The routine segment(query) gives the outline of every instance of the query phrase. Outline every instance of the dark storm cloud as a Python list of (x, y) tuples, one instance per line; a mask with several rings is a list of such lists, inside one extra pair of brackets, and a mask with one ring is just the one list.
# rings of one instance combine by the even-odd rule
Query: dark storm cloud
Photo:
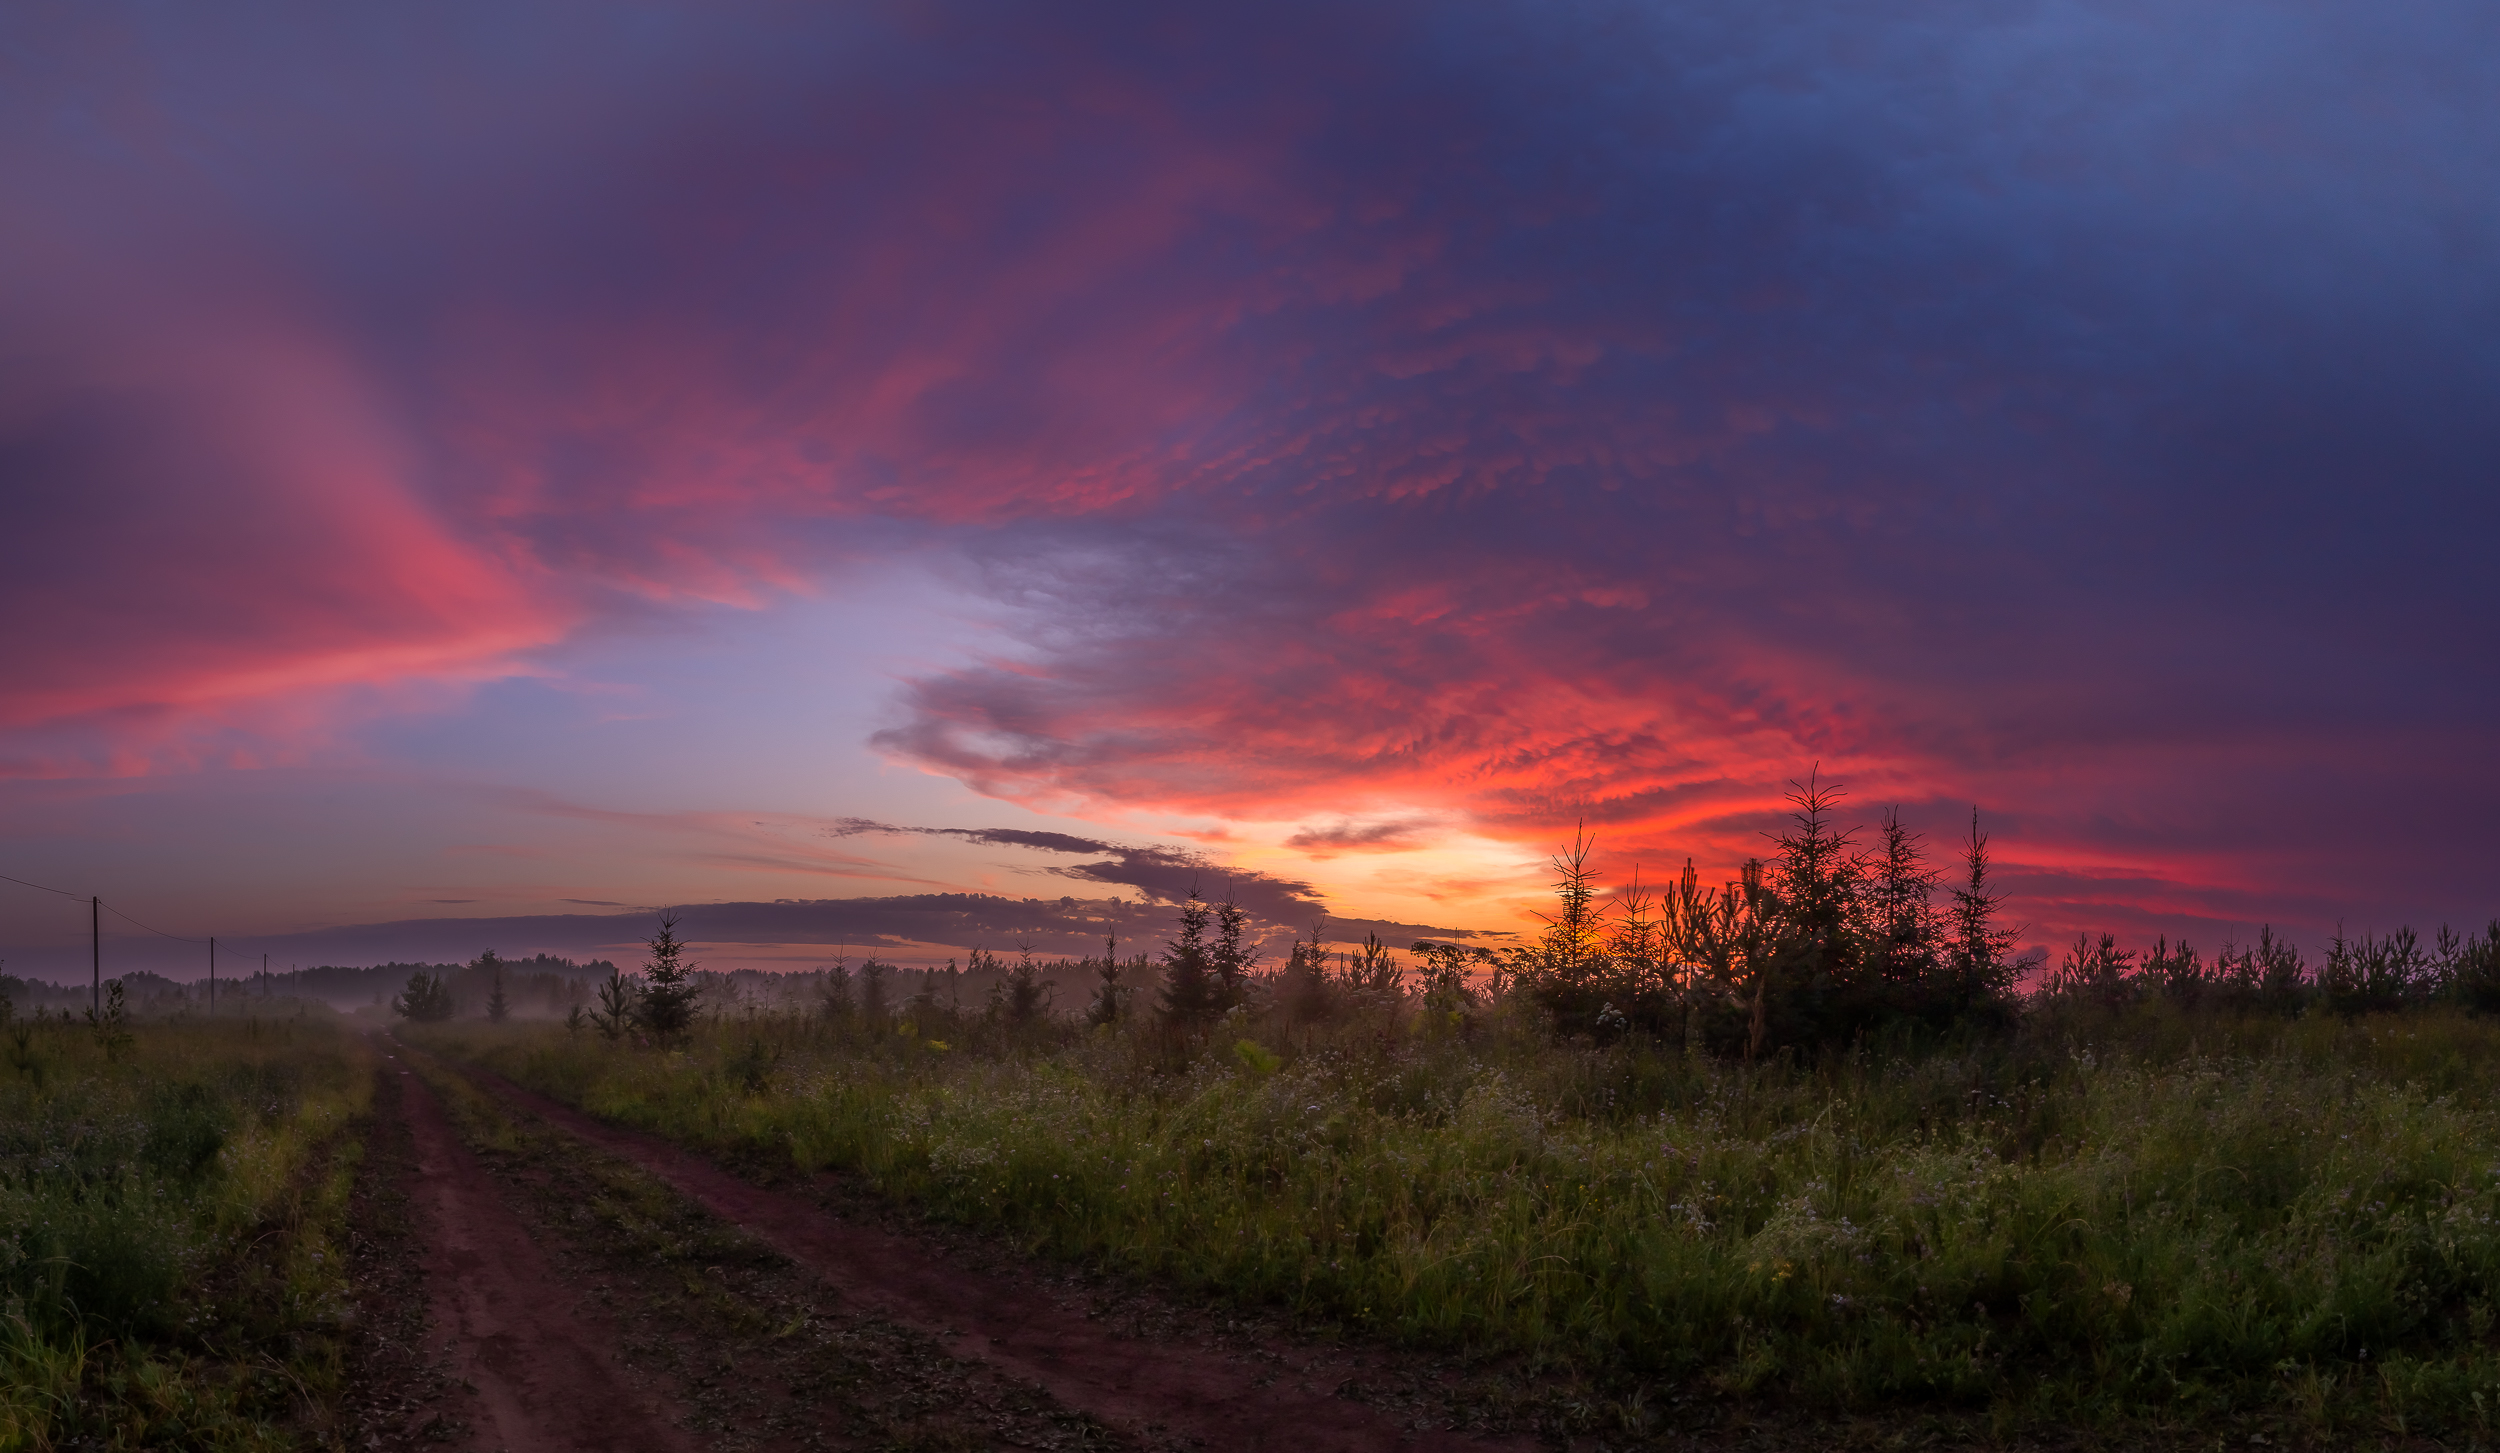
[(974, 829), (901, 826), (859, 818), (845, 818), (828, 834), (836, 838), (871, 833), (950, 837), (963, 841), (987, 845), (1026, 847), (1044, 851), (1078, 854), (1125, 851), (1108, 842), (1061, 833), (1016, 829)]
[[(1121, 955), (1158, 952), (1176, 928), (1172, 907), (1123, 899), (1017, 899), (981, 894), (930, 894), (871, 898), (698, 904), (675, 908), (681, 939), (728, 949), (802, 949), (799, 959), (885, 953), (916, 962), (1028, 942), (1045, 956), (1099, 954), (1106, 934), (1118, 937)], [(467, 961), (489, 947), (508, 956), (547, 952), (582, 960), (601, 957), (632, 966), (656, 926), (655, 911), (629, 913), (424, 919), (352, 925), (228, 942), (228, 950), (248, 956), (267, 952), (279, 965)], [(1345, 944), (1373, 932), (1400, 949), (1422, 937), (1500, 943), (1506, 933), (1351, 917), (1327, 922), (1328, 941)], [(113, 973), (144, 967), (187, 979), (198, 972), (196, 953), (140, 943), (115, 953)], [(12, 960), (23, 971), (67, 982), (84, 972), (83, 950), (23, 952)], [(1307, 920), (1266, 926), (1272, 944), (1311, 927)]]
[(1132, 887), (1164, 903), (1179, 903), (1194, 892), (1209, 902), (1232, 901), (1265, 923), (1299, 926), (1324, 913), (1317, 891), (1309, 883), (1242, 868), (1220, 865), (1198, 854), (1161, 851), (1132, 851), (1112, 860), (1051, 869), (1056, 875), (1093, 882)]
[(1097, 884), (1132, 887), (1164, 903), (1179, 903), (1194, 892), (1211, 901), (1232, 900), (1264, 922), (1301, 927), (1324, 912), (1317, 890), (1309, 883), (1222, 864), (1199, 852), (1151, 846), (1131, 847), (1059, 833), (1023, 830), (906, 827), (853, 818), (842, 820), (833, 836), (885, 833), (948, 837), (987, 845), (1014, 846), (1068, 854), (1105, 853), (1115, 855), (1101, 862), (1046, 867), (1049, 874)]

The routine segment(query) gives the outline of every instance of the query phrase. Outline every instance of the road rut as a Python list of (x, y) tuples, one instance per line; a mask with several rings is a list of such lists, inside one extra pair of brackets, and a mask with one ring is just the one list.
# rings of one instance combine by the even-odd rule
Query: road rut
[(673, 1425), (668, 1406), (648, 1392), (612, 1355), (616, 1334), (567, 1290), (487, 1169), (459, 1139), (436, 1095), (395, 1057), (385, 1061), (384, 1072), (398, 1077), (402, 1110), (417, 1164), (408, 1191), (426, 1254), (426, 1278), (434, 1338), (451, 1343), (452, 1373), (475, 1392), (466, 1418), (470, 1447), (519, 1453), (641, 1453), (693, 1453), (699, 1445)]
[(1118, 1426), (1176, 1434), (1217, 1453), (1404, 1453), (1534, 1447), (1529, 1439), (1494, 1441), (1447, 1429), (1411, 1429), (1378, 1409), (1339, 1395), (1354, 1360), (1277, 1347), (1256, 1358), (1121, 1335), (1088, 1316), (1080, 1303), (1028, 1281), (993, 1276), (955, 1264), (926, 1241), (836, 1217), (808, 1197), (755, 1185), (697, 1155), (652, 1136), (611, 1125), (487, 1072), (466, 1069), (472, 1082), (507, 1105), (641, 1167), (723, 1220), (733, 1223), (821, 1278), (847, 1297), (930, 1333), (955, 1356), (987, 1362), (1003, 1374), (1036, 1384), (1065, 1406)]

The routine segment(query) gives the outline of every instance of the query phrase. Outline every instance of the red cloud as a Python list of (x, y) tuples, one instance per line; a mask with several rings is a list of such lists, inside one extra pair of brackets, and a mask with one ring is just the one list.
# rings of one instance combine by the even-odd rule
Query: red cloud
[[(2070, 19), (2108, 105), (2086, 108), (2001, 58), (2044, 53), (2022, 17), (1989, 23), (1659, 6), (1590, 26), (1577, 11), (1324, 8), (1140, 25), (1118, 10), (849, 12), (764, 42), (736, 25), (683, 27), (683, 55), (586, 25), (543, 67), (492, 68), (425, 34), (408, 47), (369, 45), (345, 15), (245, 43), (210, 26), (153, 37), (187, 61), (178, 97), (140, 40), (30, 31), (56, 63), (0, 99), (8, 236), (0, 413), (15, 546), (0, 601), (16, 634), (1, 723), (7, 772), (140, 771), (315, 750), (340, 717), (522, 667), (534, 649), (696, 600), (744, 602), (811, 588), (846, 559), (935, 542), (973, 561), (972, 586), (1014, 617), (1020, 650), (907, 683), (901, 721), (877, 740), (894, 755), (1006, 798), (1111, 810), (1158, 808), (1246, 820), (1404, 819), (1415, 814), (1527, 845), (1586, 818), (1626, 855), (1725, 868), (1760, 847), (1785, 779), (1812, 764), (1949, 827), (1972, 797), (2003, 813), (2044, 919), (2109, 909), (2061, 874), (2113, 864), (2142, 875), (2122, 896), (2169, 912), (2463, 901), (2480, 858), (2468, 829), (2489, 807), (2488, 336), (2457, 303), (2482, 277), (2439, 228), (2317, 219), (2411, 217), (2401, 165), (2348, 165), (2344, 192), (2284, 191), (2275, 142), (2181, 169), (2163, 144), (2280, 136), (2281, 116), (2399, 114), (2317, 105), (2316, 35), (2222, 17), (2176, 54)], [(2486, 115), (2472, 86), (2425, 84), (2398, 123), (2346, 127), (2352, 157), (2424, 164)], [(2228, 95), (2180, 84), (2216, 49), (2260, 57)], [(2316, 303), (2317, 279), (2374, 279)]]
[(107, 364), (73, 365), (10, 398), (21, 538), (45, 542), (0, 579), (7, 617), (32, 627), (19, 636), (0, 726), (38, 729), (12, 770), (131, 770), (246, 741), (304, 743), (351, 689), (401, 694), (409, 684), (506, 669), (517, 652), (558, 639), (579, 614), (533, 570), (460, 538), (413, 484), (414, 455), (339, 356), (315, 342), (233, 329), (212, 352), (199, 340), (126, 349)]

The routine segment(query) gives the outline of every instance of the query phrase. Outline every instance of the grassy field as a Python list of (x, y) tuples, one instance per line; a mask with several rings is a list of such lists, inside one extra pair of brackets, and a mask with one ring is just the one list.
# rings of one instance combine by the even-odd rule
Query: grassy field
[(2500, 1405), (2500, 1025), (2437, 1009), (2355, 1021), (2198, 1015), (2150, 1003), (2125, 1012), (2051, 1011), (1970, 1046), (1751, 1066), (1628, 1042), (1604, 1048), (1555, 1044), (1539, 1025), (1493, 1013), (1462, 1031), (1428, 1016), (1374, 1014), (1315, 1028), (1237, 1017), (1193, 1047), (1149, 1027), (1089, 1030), (1048, 1022), (1011, 1031), (945, 1015), (901, 1023), (784, 1015), (706, 1024), (679, 1050), (640, 1049), (552, 1026), (425, 1025), (422, 1042), (628, 1124), (736, 1158), (801, 1169), (845, 1167), (940, 1216), (1003, 1227), (1040, 1250), (1102, 1260), (1350, 1329), (1572, 1369), (1636, 1403), (1682, 1396), (1820, 1407), (1838, 1415), (1938, 1408), (1986, 1430), (2134, 1423), (2257, 1425), (2298, 1433), (2484, 1436)]
[(323, 1017), (144, 1023), (98, 1029), (58, 1018), (0, 1023), (0, 1332), (0, 1450), (149, 1447), (222, 1450), (294, 1447), (316, 1440), (341, 1375), (339, 1330), (348, 1306), (340, 1232), (357, 1156), (350, 1125), (370, 1096), (370, 1062), (363, 1040)]

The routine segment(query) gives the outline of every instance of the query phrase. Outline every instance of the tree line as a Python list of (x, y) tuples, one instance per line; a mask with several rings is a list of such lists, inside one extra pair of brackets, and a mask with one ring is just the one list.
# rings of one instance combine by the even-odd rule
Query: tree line
[[(1095, 957), (1041, 961), (1027, 943), (1010, 960), (976, 946), (965, 965), (920, 971), (916, 993), (899, 993), (911, 972), (872, 958), (800, 976), (825, 1018), (883, 1026), (984, 1026), (1011, 1034), (1052, 1021), (1200, 1036), (1236, 1016), (1309, 1024), (1350, 1015), (1407, 1015), (1462, 1028), (1494, 1008), (1523, 1007), (1559, 1036), (1603, 1044), (1634, 1036), (1743, 1060), (1855, 1042), (1871, 1034), (1954, 1034), (2005, 1028), (2030, 1006), (2073, 1005), (2116, 1010), (2146, 1002), (2290, 1014), (2316, 1009), (2350, 1015), (2441, 1003), (2500, 1014), (2500, 919), (2471, 939), (2443, 927), (2427, 942), (2408, 928), (2383, 937), (2337, 935), (2315, 966), (2268, 925), (2249, 946), (2226, 945), (2212, 957), (2164, 937), (2139, 954), (2106, 933), (2082, 935), (2026, 996), (1978, 812), (1943, 866), (1893, 809), (1869, 833), (1836, 821), (1843, 790), (1813, 775), (1791, 786), (1787, 824), (1731, 881), (1705, 886), (1691, 860), (1664, 886), (1633, 881), (1607, 893), (1592, 867), (1595, 843), (1583, 832), (1554, 857), (1556, 906), (1532, 941), (1497, 949), (1421, 940), (1403, 958), (1376, 936), (1332, 952), (1319, 923), (1268, 968), (1243, 907), (1190, 892), (1160, 953), (1121, 955), (1115, 938)], [(692, 1025), (705, 989), (664, 915), (639, 975), (608, 965), (592, 1002), (573, 1002), (567, 1024), (616, 1040), (673, 1043)], [(410, 1019), (450, 1018), (455, 1005), (448, 975), (420, 969), (392, 1006)], [(488, 984), (487, 1018), (506, 1017), (505, 966), (490, 952), (465, 967), (467, 981)], [(962, 1004), (965, 983), (987, 987), (977, 1008)], [(1061, 1008), (1060, 989), (1082, 985), (1083, 1002)]]
[[(1161, 1021), (1174, 1029), (1201, 1029), (1245, 1005), (1308, 1021), (1366, 1005), (1394, 1005), (1453, 1020), (1508, 1002), (1533, 1006), (1555, 1034), (1604, 1043), (1634, 1035), (1742, 1059), (1854, 1042), (1870, 1034), (1936, 1034), (2003, 1029), (2028, 1008), (2073, 1005), (2118, 1009), (2148, 1001), (2255, 1012), (2359, 1014), (2441, 1004), (2500, 1014), (2500, 919), (2472, 938), (2443, 927), (2427, 941), (2406, 927), (2384, 937), (2336, 935), (2315, 966), (2268, 925), (2249, 946), (2227, 944), (2213, 958), (2164, 937), (2139, 955), (2106, 933), (2082, 935), (2026, 997), (2013, 947), (2021, 930), (2006, 924), (1978, 811), (1944, 866), (1893, 809), (1884, 811), (1870, 836), (1836, 821), (1843, 790), (1814, 774), (1790, 787), (1787, 824), (1733, 880), (1706, 887), (1689, 859), (1678, 878), (1657, 888), (1634, 880), (1607, 894), (1592, 867), (1594, 844), (1583, 832), (1554, 857), (1556, 906), (1533, 941), (1498, 950), (1429, 941), (1412, 944), (1410, 967), (1375, 938), (1331, 956), (1314, 930), (1273, 974), (1261, 974), (1241, 944), (1240, 910), (1190, 899), (1162, 959)], [(1118, 992), (1107, 976), (1098, 1005)]]

